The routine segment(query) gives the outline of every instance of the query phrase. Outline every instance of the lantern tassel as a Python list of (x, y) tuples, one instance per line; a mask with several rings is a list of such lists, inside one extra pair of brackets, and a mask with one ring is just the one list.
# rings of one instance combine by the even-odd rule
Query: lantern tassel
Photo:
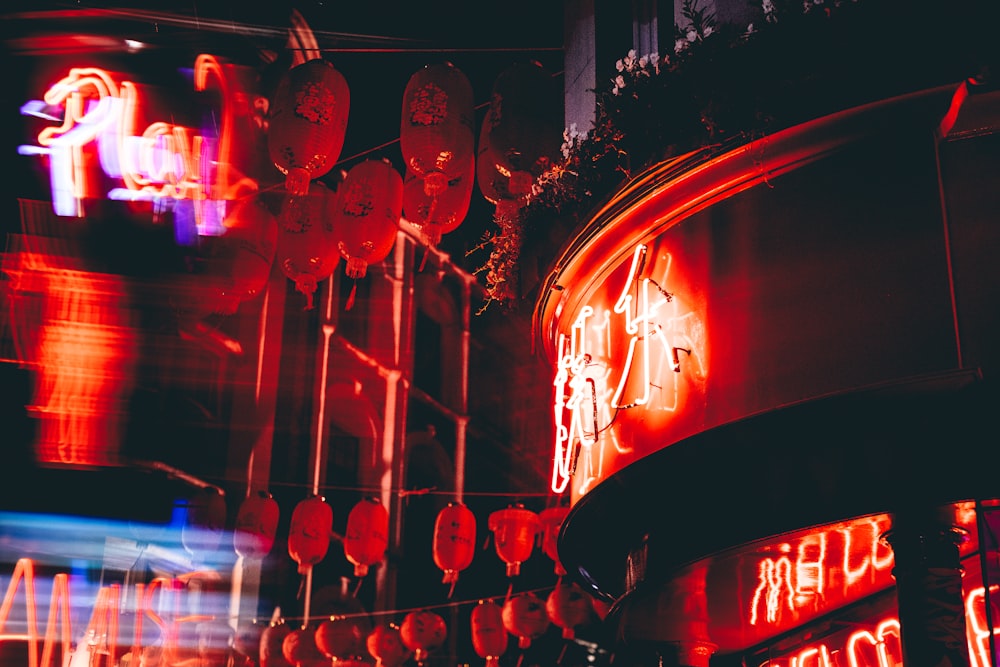
[(564, 642), (562, 648), (558, 657), (555, 664), (561, 664), (564, 657), (566, 653), (568, 647), (568, 643)]
[(456, 587), (457, 581), (457, 577), (452, 579), (450, 584), (449, 591), (447, 595), (447, 599), (451, 599), (454, 593)]
[(364, 580), (363, 578), (359, 578), (357, 582), (352, 593), (352, 597), (357, 598), (360, 588)]
[(355, 300), (357, 288), (357, 281), (355, 281), (353, 285), (345, 306), (345, 311), (350, 311), (353, 307)]

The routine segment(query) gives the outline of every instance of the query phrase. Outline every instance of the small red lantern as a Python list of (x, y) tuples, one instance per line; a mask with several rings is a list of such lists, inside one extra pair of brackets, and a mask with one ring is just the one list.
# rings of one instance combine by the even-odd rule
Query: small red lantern
[(402, 177), (389, 161), (383, 159), (362, 161), (349, 170), (337, 190), (336, 206), (333, 216), (334, 233), (340, 254), (346, 261), (346, 275), (352, 279), (364, 278), (368, 265), (385, 260), (393, 248), (402, 212)]
[(349, 514), (344, 539), (344, 549), (346, 558), (354, 565), (354, 574), (358, 577), (365, 577), (368, 573), (369, 567), (383, 560), (388, 546), (389, 516), (388, 511), (377, 498), (369, 497), (361, 500), (354, 506)]
[(235, 521), (233, 537), (234, 548), (237, 554), (244, 558), (262, 559), (269, 554), (274, 544), (279, 518), (279, 507), (271, 494), (265, 491), (258, 491), (247, 496), (241, 504)]
[(546, 611), (545, 604), (538, 596), (531, 592), (524, 592), (506, 599), (502, 609), (502, 619), (505, 629), (518, 639), (518, 647), (523, 650), (529, 647), (532, 641), (544, 635), (551, 623)]
[(344, 143), (349, 112), (350, 94), (346, 80), (329, 62), (321, 58), (313, 58), (293, 67), (282, 75), (271, 103), (269, 112), (268, 147), (271, 160), (286, 177), (285, 188), (292, 195), (307, 194), (309, 182), (326, 174), (338, 160)]
[(321, 622), (316, 629), (315, 636), (315, 641), (318, 648), (327, 658), (339, 661), (351, 659), (360, 659), (364, 652), (365, 635), (361, 625), (357, 620), (347, 617), (332, 617)]
[(583, 625), (591, 620), (594, 613), (590, 597), (576, 583), (567, 583), (560, 580), (548, 596), (546, 602), (546, 611), (549, 618), (553, 623), (562, 629), (562, 638), (567, 639), (573, 639), (575, 635), (575, 628)]
[(452, 502), (439, 511), (435, 523), (433, 537), (433, 556), (436, 566), (444, 572), (442, 583), (455, 584), (461, 571), (469, 567), (474, 557), (476, 546), (477, 522), (474, 514), (464, 503)]
[(431, 197), (441, 194), (449, 181), (467, 173), (469, 161), (474, 155), (474, 96), (472, 86), (465, 74), (451, 63), (445, 62), (426, 66), (412, 75), (404, 91), (400, 133), (400, 148), (408, 171), (416, 175), (421, 183), (423, 192)]
[(442, 646), (447, 636), (447, 627), (443, 619), (435, 613), (427, 610), (419, 610), (408, 613), (400, 627), (400, 634), (403, 644), (413, 652), (414, 658), (418, 664), (423, 664), (428, 654)]
[(505, 652), (508, 644), (508, 634), (504, 626), (501, 607), (491, 600), (482, 600), (472, 610), (470, 618), (472, 641), (474, 649), (479, 656), (485, 659), (487, 667), (498, 667), (500, 658)]
[(507, 577), (517, 576), (520, 572), (520, 565), (529, 558), (533, 551), (535, 537), (539, 528), (539, 519), (537, 514), (520, 504), (514, 504), (505, 509), (491, 513), (488, 520), (488, 527), (494, 534), (495, 549), (500, 558), (507, 563)]
[(264, 629), (261, 635), (259, 650), (260, 667), (291, 667), (292, 663), (285, 658), (283, 651), (283, 643), (285, 639), (291, 632), (291, 627), (282, 622), (273, 623)]
[(321, 495), (312, 495), (298, 503), (294, 509), (290, 521), (288, 540), (288, 550), (290, 557), (298, 563), (298, 573), (305, 574), (311, 566), (322, 561), (328, 551), (333, 521), (333, 510)]
[(282, 645), (282, 654), (288, 662), (299, 667), (316, 667), (329, 664), (329, 662), (317, 646), (314, 638), (316, 629), (306, 627), (293, 629), (284, 639)]
[(365, 640), (368, 651), (376, 660), (377, 667), (399, 667), (410, 657), (410, 652), (402, 641), (400, 628), (393, 624), (375, 627)]
[(567, 573), (559, 559), (558, 550), (558, 536), (563, 522), (569, 511), (568, 507), (562, 506), (548, 508), (539, 513), (539, 517), (542, 536), (542, 551), (554, 562), (556, 575), (561, 577)]
[(475, 155), (469, 155), (466, 172), (449, 179), (442, 190), (432, 195), (426, 193), (419, 177), (408, 170), (404, 180), (403, 199), (403, 211), (408, 221), (418, 227), (430, 245), (437, 246), (443, 235), (453, 231), (461, 225), (468, 213), (475, 181)]
[(295, 283), (297, 291), (307, 296), (306, 310), (313, 308), (313, 297), (319, 282), (331, 276), (341, 259), (337, 249), (332, 218), (336, 196), (330, 189), (320, 182), (314, 182), (309, 185), (306, 196), (285, 197), (279, 215), (276, 260), (287, 277)]
[(192, 495), (188, 500), (184, 523), (181, 528), (181, 538), (184, 548), (194, 556), (214, 552), (221, 543), (226, 521), (227, 511), (225, 498), (220, 489), (213, 487), (204, 487)]
[(233, 295), (242, 301), (252, 298), (265, 289), (270, 273), (276, 251), (278, 228), (275, 218), (255, 195), (238, 201), (223, 221), (225, 230), (221, 238), (227, 244), (229, 255), (229, 263)]

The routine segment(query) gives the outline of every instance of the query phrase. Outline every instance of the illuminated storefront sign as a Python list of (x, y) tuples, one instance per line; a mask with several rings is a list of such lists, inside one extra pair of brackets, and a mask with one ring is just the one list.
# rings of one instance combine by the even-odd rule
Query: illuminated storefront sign
[(646, 245), (637, 245), (625, 276), (613, 279), (605, 286), (606, 302), (599, 298), (581, 308), (568, 333), (560, 333), (554, 387), (555, 440), (551, 487), (556, 494), (566, 490), (572, 478), (576, 480), (574, 493), (585, 494), (592, 483), (604, 477), (603, 462), (611, 450), (621, 455), (630, 451), (613, 424), (622, 411), (630, 410), (671, 414), (681, 409), (685, 384), (682, 379), (701, 383), (706, 375), (703, 322), (683, 300), (668, 290), (674, 257), (668, 252), (658, 252)]
[[(772, 658), (760, 664), (760, 667), (902, 667), (903, 661), (899, 619), (894, 615), (890, 615), (868, 623), (853, 624), (859, 628), (849, 632), (842, 632), (823, 641), (809, 644), (779, 658)], [(988, 667), (994, 663), (990, 659), (991, 636), (1000, 635), (1000, 627), (996, 624), (1000, 613), (991, 599), (993, 626), (992, 634), (987, 620), (985, 600), (985, 586), (971, 589), (965, 596), (967, 637), (971, 667)], [(1000, 592), (1000, 586), (994, 585), (990, 587), (991, 597)]]
[[(43, 102), (32, 101), (22, 107), (22, 114), (37, 114), (38, 109), (62, 108), (62, 125), (44, 128), (37, 136), (38, 146), (20, 146), (20, 153), (47, 155), (54, 212), (61, 216), (84, 217), (86, 199), (105, 198), (132, 201), (186, 201), (192, 203), (199, 234), (219, 234), (224, 201), (235, 198), (239, 188), (248, 183), (233, 164), (233, 152), (238, 118), (249, 116), (249, 96), (242, 90), (232, 67), (205, 53), (196, 59), (194, 70), (195, 91), (217, 90), (221, 106), (217, 117), (218, 130), (205, 131), (166, 121), (144, 122), (145, 107), (140, 85), (97, 67), (76, 67), (44, 93)], [(104, 192), (100, 184), (102, 175), (118, 183)]]

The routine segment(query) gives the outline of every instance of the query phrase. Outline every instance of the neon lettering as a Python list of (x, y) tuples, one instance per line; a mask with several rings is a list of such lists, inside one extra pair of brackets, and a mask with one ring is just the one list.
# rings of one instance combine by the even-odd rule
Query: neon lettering
[[(37, 138), (39, 146), (21, 146), (21, 154), (48, 154), (54, 212), (62, 216), (81, 217), (85, 215), (84, 201), (102, 196), (114, 199), (153, 201), (190, 200), (195, 206), (195, 221), (200, 234), (217, 234), (221, 232), (220, 206), (204, 206), (206, 202), (222, 203), (237, 198), (240, 186), (249, 179), (238, 178), (231, 162), (238, 104), (248, 98), (231, 79), (225, 66), (213, 56), (202, 54), (195, 61), (194, 86), (197, 91), (207, 91), (213, 81), (222, 99), (218, 139), (201, 134), (192, 128), (163, 121), (152, 122), (142, 130), (137, 125), (143, 104), (137, 84), (129, 80), (118, 81), (106, 70), (90, 67), (72, 68), (68, 75), (51, 86), (42, 99), (48, 106), (64, 108), (61, 125), (42, 129)], [(98, 166), (105, 175), (121, 181), (121, 185), (103, 193), (97, 192), (94, 168)], [(21, 108), (25, 114), (38, 105), (30, 102)]]
[[(659, 280), (643, 276), (648, 270), (647, 245), (637, 245), (625, 279), (612, 308), (600, 308), (590, 304), (584, 305), (567, 333), (560, 333), (557, 340), (558, 357), (553, 381), (555, 429), (551, 487), (554, 493), (564, 493), (572, 478), (577, 478), (575, 492), (585, 493), (591, 483), (603, 477), (604, 447), (612, 446), (621, 454), (631, 450), (621, 443), (616, 430), (610, 427), (617, 411), (634, 408), (675, 412), (680, 402), (680, 354), (684, 354), (686, 364), (697, 377), (704, 377), (700, 349), (704, 341), (698, 319), (693, 312), (680, 314), (677, 301), (663, 287), (671, 270), (672, 258), (666, 253), (662, 259)], [(619, 331), (629, 340), (624, 350), (611, 349)]]

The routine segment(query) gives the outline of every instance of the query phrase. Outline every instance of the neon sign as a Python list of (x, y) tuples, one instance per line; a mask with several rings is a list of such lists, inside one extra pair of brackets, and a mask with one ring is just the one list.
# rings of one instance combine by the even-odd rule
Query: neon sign
[[(60, 216), (84, 217), (84, 200), (102, 197), (131, 201), (191, 201), (199, 234), (220, 234), (225, 200), (235, 199), (240, 189), (248, 186), (256, 190), (256, 183), (240, 174), (232, 163), (237, 118), (251, 114), (246, 93), (241, 90), (229, 67), (211, 55), (198, 55), (194, 69), (194, 90), (207, 91), (214, 82), (222, 101), (218, 132), (207, 135), (193, 128), (164, 121), (152, 122), (141, 129), (140, 114), (144, 104), (137, 83), (119, 79), (108, 71), (94, 67), (72, 68), (66, 76), (52, 85), (43, 96), (44, 105), (63, 109), (62, 125), (44, 128), (37, 136), (38, 146), (20, 146), (19, 153), (48, 155), (54, 212)], [(121, 185), (101, 193), (98, 184), (100, 174), (119, 181)], [(21, 114), (32, 114), (42, 103), (36, 101), (23, 105)]]
[[(836, 592), (843, 596), (853, 587), (861, 586), (866, 590), (892, 585), (891, 572), (894, 561), (892, 550), (879, 539), (887, 527), (887, 520), (872, 519), (862, 524), (809, 533), (795, 544), (784, 543), (779, 548), (780, 556), (761, 558), (757, 564), (757, 584), (749, 602), (748, 621), (750, 625), (786, 626), (797, 621), (795, 615), (801, 612), (814, 612), (824, 608), (828, 589), (837, 588)], [(791, 613), (791, 621), (782, 617)]]
[(551, 490), (556, 493), (564, 493), (573, 477), (577, 478), (577, 493), (585, 493), (591, 483), (603, 477), (604, 447), (612, 447), (619, 453), (628, 453), (612, 425), (619, 411), (635, 409), (673, 413), (681, 407), (681, 373), (703, 380), (706, 372), (703, 362), (704, 334), (700, 319), (665, 288), (672, 266), (672, 255), (664, 253), (651, 262), (649, 246), (637, 245), (626, 276), (611, 309), (588, 304), (582, 307), (568, 334), (560, 332), (557, 342), (558, 353), (554, 381), (554, 416), (555, 432)]
[[(887, 616), (867, 627), (855, 630), (845, 637), (842, 633), (823, 642), (810, 644), (780, 658), (766, 660), (759, 667), (902, 667), (903, 661), (899, 619), (894, 616)], [(993, 663), (990, 658), (990, 637), (1000, 634), (1000, 627), (994, 625), (991, 633), (987, 620), (985, 604), (985, 587), (977, 587), (968, 592), (965, 597), (967, 638), (971, 667), (990, 667)], [(1000, 615), (991, 599), (993, 621)], [(1000, 586), (992, 585), (990, 589), (991, 596), (1000, 592)]]
[[(53, 576), (53, 585), (44, 636), (39, 636), (34, 561), (23, 557), (16, 564), (0, 608), (0, 643), (5, 639), (28, 639), (28, 667), (55, 667), (55, 650), (60, 647), (63, 656), (62, 664), (72, 667), (111, 667), (119, 663), (115, 654), (122, 649), (127, 650), (139, 664), (143, 649), (143, 621), (148, 620), (159, 632), (159, 636), (153, 643), (162, 652), (163, 664), (177, 664), (183, 659), (189, 659), (192, 648), (181, 645), (182, 627), (217, 620), (213, 614), (183, 613), (181, 592), (187, 590), (186, 582), (198, 581), (197, 572), (177, 578), (157, 577), (147, 584), (139, 583), (134, 584), (134, 624), (132, 636), (119, 639), (119, 620), (122, 616), (122, 586), (116, 583), (104, 586), (98, 590), (89, 623), (74, 651), (70, 612), (72, 607), (68, 577), (64, 572)], [(18, 590), (23, 584), (26, 632), (11, 632), (8, 626)], [(42, 653), (38, 654), (40, 638)]]

